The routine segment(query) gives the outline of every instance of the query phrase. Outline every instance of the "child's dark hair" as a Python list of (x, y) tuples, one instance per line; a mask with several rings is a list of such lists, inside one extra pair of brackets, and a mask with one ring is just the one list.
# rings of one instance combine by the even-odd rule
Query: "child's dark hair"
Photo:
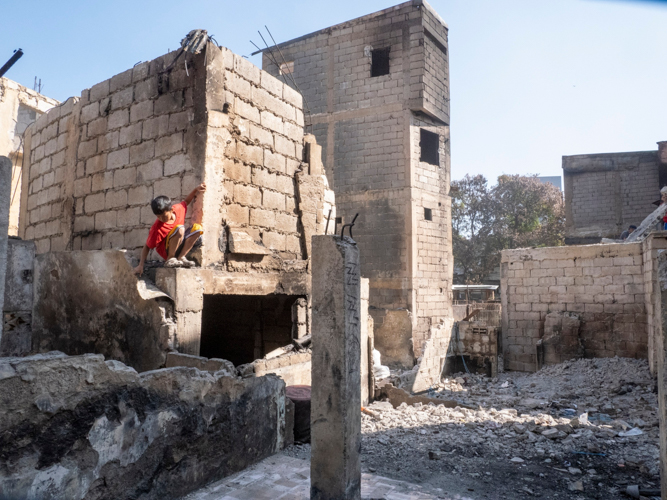
[(151, 206), (152, 210), (155, 215), (160, 215), (167, 211), (171, 209), (172, 205), (172, 202), (170, 198), (166, 196), (158, 196), (151, 201)]

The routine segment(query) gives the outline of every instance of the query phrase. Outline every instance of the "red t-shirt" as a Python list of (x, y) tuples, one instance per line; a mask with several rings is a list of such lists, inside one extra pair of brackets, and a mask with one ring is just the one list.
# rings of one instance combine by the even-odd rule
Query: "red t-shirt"
[(183, 202), (173, 205), (172, 209), (176, 217), (174, 221), (170, 223), (166, 223), (156, 220), (150, 229), (146, 244), (150, 249), (156, 249), (157, 253), (165, 259), (167, 259), (166, 243), (168, 235), (173, 228), (180, 225), (184, 225), (185, 219), (187, 212), (187, 205), (184, 200)]

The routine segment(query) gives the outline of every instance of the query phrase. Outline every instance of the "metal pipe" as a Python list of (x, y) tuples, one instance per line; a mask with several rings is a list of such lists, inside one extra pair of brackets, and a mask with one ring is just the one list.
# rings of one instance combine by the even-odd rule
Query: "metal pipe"
[(1, 77), (21, 58), (23, 54), (22, 48), (18, 48), (20, 49), (14, 51), (14, 53), (10, 59), (0, 68), (0, 77)]

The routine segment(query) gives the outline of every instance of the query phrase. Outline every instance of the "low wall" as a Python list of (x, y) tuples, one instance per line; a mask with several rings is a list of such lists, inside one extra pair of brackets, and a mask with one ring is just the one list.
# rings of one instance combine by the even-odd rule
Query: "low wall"
[(39, 255), (35, 258), (34, 273), (34, 294), (32, 346), (33, 352), (44, 352), (58, 350), (70, 355), (98, 353), (127, 364), (139, 371), (151, 370), (164, 366), (167, 351), (174, 346), (174, 324), (170, 322), (168, 309), (173, 307), (169, 299), (144, 300), (139, 293), (137, 280), (122, 251), (98, 251), (52, 252)]
[(273, 376), (247, 379), (225, 376), (226, 372), (208, 373), (192, 368), (169, 368), (140, 374), (116, 361), (105, 361), (101, 354), (68, 357), (59, 352), (23, 358), (0, 358), (0, 492), (3, 499), (52, 498), (76, 500), (86, 498), (132, 498), (153, 499), (178, 498), (208, 483), (248, 467), (283, 448), (285, 434), (285, 383)]
[(25, 241), (11, 237), (8, 241), (4, 304), (1, 309), (3, 326), (0, 338), (0, 356), (19, 356), (28, 354), (31, 349), (32, 311), (33, 305), (33, 264), (35, 253), (35, 244), (31, 241)]
[(648, 354), (648, 317), (646, 307), (645, 282), (643, 259), (644, 243), (627, 243), (509, 250), (503, 251), (501, 261), (501, 283), (504, 367), (513, 370), (532, 371), (536, 369), (536, 343), (545, 336), (544, 325), (548, 313), (566, 312), (576, 316), (580, 322), (577, 333), (583, 357), (613, 357), (647, 358)]

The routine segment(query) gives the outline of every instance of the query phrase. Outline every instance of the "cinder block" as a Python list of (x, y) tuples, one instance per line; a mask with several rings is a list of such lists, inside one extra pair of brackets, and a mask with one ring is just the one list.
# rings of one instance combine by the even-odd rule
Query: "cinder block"
[(278, 153), (273, 153), (268, 149), (264, 151), (264, 166), (269, 169), (284, 173), (286, 169), (286, 157)]
[(170, 178), (164, 178), (157, 180), (154, 184), (153, 188), (154, 196), (158, 196), (162, 195), (167, 196), (171, 198), (176, 201), (180, 201), (181, 193), (181, 179), (178, 177), (172, 177)]
[(123, 146), (125, 145), (139, 143), (142, 138), (142, 123), (135, 123), (122, 128), (121, 128), (119, 132), (119, 145)]
[(108, 121), (108, 129), (111, 130), (126, 126), (129, 122), (129, 109), (120, 109), (109, 114)]
[(234, 54), (234, 71), (240, 75), (245, 79), (248, 80), (256, 85), (260, 85), (260, 76), (261, 70), (251, 62), (239, 55)]
[(98, 173), (92, 176), (92, 191), (95, 192), (112, 188), (113, 186), (113, 172), (111, 171), (109, 172), (104, 172)]
[(261, 209), (252, 208), (250, 211), (250, 225), (268, 228), (271, 228), (275, 226), (275, 212)]
[(286, 236), (272, 231), (264, 231), (262, 236), (262, 240), (265, 246), (273, 250), (281, 251), (285, 251), (286, 247)]
[(168, 176), (180, 173), (192, 169), (189, 160), (188, 156), (184, 154), (179, 154), (169, 158), (165, 160), (164, 165), (164, 175)]
[(237, 142), (237, 157), (244, 162), (256, 165), (263, 165), (263, 148), (253, 145), (246, 144), (242, 142)]
[(124, 233), (117, 231), (110, 231), (112, 232), (107, 232), (102, 235), (102, 249), (117, 249), (124, 248)]
[(262, 194), (258, 188), (251, 185), (235, 184), (233, 198), (235, 203), (248, 206), (253, 206), (257, 207), (262, 205)]
[(225, 216), (226, 223), (231, 226), (238, 226), (245, 225), (249, 224), (249, 209), (250, 208), (235, 204), (226, 205)]
[(224, 164), (224, 172), (226, 178), (234, 180), (238, 182), (247, 183), (251, 183), (251, 166), (229, 159), (225, 159)]
[(119, 227), (129, 227), (141, 225), (140, 224), (141, 209), (138, 207), (130, 208), (123, 210), (118, 211), (117, 216), (117, 223)]
[(269, 209), (276, 210), (285, 211), (285, 196), (284, 194), (266, 189), (262, 189), (262, 193), (261, 204), (264, 208)]
[(114, 188), (132, 185), (136, 183), (137, 175), (135, 167), (123, 168), (125, 169), (116, 170), (114, 173)]
[(95, 216), (95, 230), (100, 231), (108, 229), (112, 229), (117, 227), (117, 221), (116, 219), (117, 215), (115, 211), (107, 211), (103, 212), (98, 212)]
[(85, 211), (88, 215), (99, 211), (104, 209), (105, 203), (105, 193), (99, 193), (90, 195), (85, 198)]
[(156, 143), (152, 140), (148, 140), (135, 145), (130, 146), (130, 153), (129, 164), (142, 164), (148, 162), (156, 156)]
[(142, 165), (137, 166), (137, 182), (145, 182), (161, 178), (163, 175), (163, 161), (160, 159), (155, 159)]
[(172, 154), (181, 151), (183, 144), (183, 136), (182, 131), (165, 137), (160, 138), (156, 141), (155, 150), (155, 156), (160, 156)]
[(118, 91), (111, 95), (111, 109), (113, 110), (128, 107), (133, 102), (134, 98), (134, 91), (133, 87), (129, 87)]
[(127, 206), (127, 191), (123, 189), (115, 191), (108, 191), (106, 194), (105, 203), (105, 207), (107, 210), (115, 208)]
[(107, 169), (111, 170), (124, 167), (129, 164), (129, 156), (130, 148), (124, 148), (119, 150), (108, 153), (107, 158)]
[(146, 205), (150, 203), (152, 199), (152, 186), (140, 185), (128, 189), (128, 205)]

